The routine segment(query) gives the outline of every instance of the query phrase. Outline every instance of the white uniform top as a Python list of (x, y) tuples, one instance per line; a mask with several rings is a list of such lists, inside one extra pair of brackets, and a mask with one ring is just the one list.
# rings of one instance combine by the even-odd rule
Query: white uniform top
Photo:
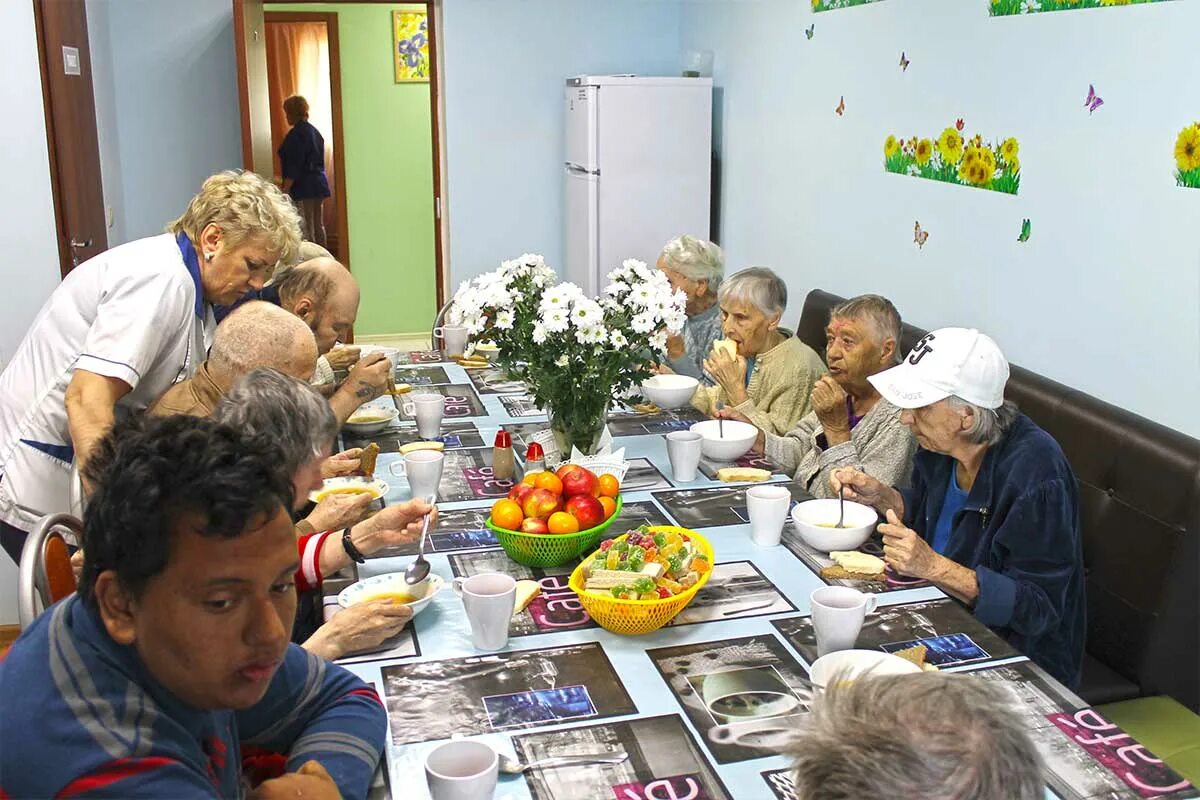
[(65, 405), (65, 392), (76, 368), (122, 380), (133, 389), (117, 403), (118, 416), (145, 408), (174, 383), (191, 376), (205, 357), (215, 326), (211, 305), (204, 303), (197, 262), (187, 264), (174, 235), (164, 234), (131, 242), (106, 251), (76, 267), (47, 300), (0, 378), (0, 519), (24, 530), (31, 530), (42, 514), (71, 510), (74, 454)]

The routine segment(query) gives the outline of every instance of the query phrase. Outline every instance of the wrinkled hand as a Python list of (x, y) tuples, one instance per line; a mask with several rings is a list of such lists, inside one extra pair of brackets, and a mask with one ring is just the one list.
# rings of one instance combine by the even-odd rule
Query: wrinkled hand
[(360, 351), (359, 347), (349, 346), (338, 346), (329, 351), (326, 355), (327, 360), (333, 369), (347, 369), (351, 367), (359, 361)]
[(894, 570), (902, 575), (926, 579), (930, 579), (936, 570), (938, 560), (941, 558), (917, 532), (905, 526), (893, 510), (889, 509), (886, 513), (887, 523), (879, 525), (878, 530), (883, 537), (884, 559)]
[(323, 479), (356, 474), (360, 471), (360, 456), (363, 448), (352, 448), (333, 455), (323, 461), (321, 467), (321, 475)]
[(83, 549), (79, 549), (71, 556), (70, 560), (71, 568), (77, 585), (80, 581), (84, 560), (84, 553)]
[(370, 555), (378, 550), (413, 542), (419, 537), (425, 514), (429, 514), (431, 527), (437, 522), (437, 508), (417, 498), (409, 501), (389, 506), (352, 529), (351, 536), (356, 548), (365, 555)]
[(834, 492), (834, 496), (844, 488), (845, 499), (861, 503), (872, 507), (882, 513), (890, 509), (899, 514), (903, 514), (903, 499), (897, 491), (871, 476), (857, 469), (848, 467), (834, 470), (830, 477), (830, 485)]
[(686, 353), (686, 343), (681, 335), (669, 335), (666, 342), (667, 348), (667, 354), (670, 359), (679, 359)]
[(336, 530), (354, 525), (369, 516), (369, 507), (373, 501), (373, 496), (365, 493), (343, 494), (330, 494), (320, 501), (306, 519), (316, 531)]
[[(714, 418), (733, 420), (753, 425), (753, 421), (746, 415), (730, 407), (724, 407), (715, 411), (713, 415)], [(757, 453), (763, 453), (765, 448), (765, 434), (760, 428), (752, 449)]]
[(341, 800), (341, 794), (334, 780), (317, 760), (309, 760), (295, 773), (291, 773), (263, 782), (250, 795), (251, 800)]
[(350, 372), (341, 390), (351, 392), (360, 405), (383, 395), (388, 390), (388, 379), (392, 374), (392, 365), (389, 359), (381, 353), (375, 352), (361, 358)]
[(846, 403), (847, 393), (829, 374), (820, 378), (814, 386), (810, 397), (813, 410), (816, 414), (826, 435), (836, 432), (849, 433), (849, 416)]
[(409, 606), (394, 602), (390, 597), (356, 604), (339, 611), (319, 629), (309, 641), (305, 643), (305, 648), (331, 660), (356, 652), (369, 651), (397, 634), (412, 617), (412, 611)]
[(742, 401), (737, 398), (745, 398), (745, 384), (747, 365), (746, 359), (740, 356), (732, 357), (724, 350), (713, 350), (704, 362), (704, 368), (723, 389), (731, 404), (736, 405)]
[(658, 374), (675, 374), (674, 370), (668, 365), (659, 363), (661, 364), (651, 365), (651, 368)]

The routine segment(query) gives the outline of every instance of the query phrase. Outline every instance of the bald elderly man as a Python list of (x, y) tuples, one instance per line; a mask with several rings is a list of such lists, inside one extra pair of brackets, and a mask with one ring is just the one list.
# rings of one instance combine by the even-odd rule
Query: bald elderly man
[(171, 387), (151, 406), (149, 413), (156, 416), (185, 415), (203, 417), (209, 416), (219, 400), (242, 376), (259, 367), (270, 367), (290, 376), (307, 381), (311, 379), (318, 354), (315, 337), (303, 320), (268, 302), (252, 301), (241, 305), (217, 327), (208, 358), (198, 369), (196, 375)]

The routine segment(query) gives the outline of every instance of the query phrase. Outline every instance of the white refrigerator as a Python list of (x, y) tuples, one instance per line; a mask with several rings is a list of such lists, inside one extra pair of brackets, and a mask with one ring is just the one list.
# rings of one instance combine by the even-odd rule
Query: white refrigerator
[(677, 235), (688, 234), (708, 240), (710, 233), (712, 78), (605, 76), (580, 76), (567, 79), (564, 99), (566, 130), (565, 177), (565, 268), (563, 278), (578, 285), (591, 296), (603, 290), (607, 273), (631, 257), (654, 265), (663, 246)]

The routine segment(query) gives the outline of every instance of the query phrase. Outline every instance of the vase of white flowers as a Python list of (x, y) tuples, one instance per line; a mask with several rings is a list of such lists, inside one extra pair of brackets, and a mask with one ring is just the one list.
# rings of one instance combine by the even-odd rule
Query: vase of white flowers
[(546, 410), (561, 451), (568, 455), (573, 445), (586, 455), (594, 452), (603, 430), (611, 402), (626, 396), (652, 373), (648, 365), (665, 359), (667, 334), (683, 329), (685, 295), (673, 292), (664, 274), (640, 261), (628, 260), (608, 274), (609, 283), (600, 298), (589, 298), (573, 283), (555, 283), (556, 275), (539, 255), (526, 254), (463, 284), (458, 289), (447, 319), (467, 326), (474, 340), (490, 339), (498, 346), (498, 362), (513, 379), (524, 381), (538, 405)]

